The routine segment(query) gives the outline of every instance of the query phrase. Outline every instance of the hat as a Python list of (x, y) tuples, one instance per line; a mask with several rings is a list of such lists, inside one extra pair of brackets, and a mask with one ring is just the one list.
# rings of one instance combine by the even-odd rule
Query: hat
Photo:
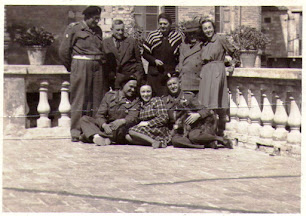
[(190, 32), (194, 32), (199, 30), (200, 28), (200, 23), (196, 20), (190, 20), (192, 21), (188, 21), (184, 24), (182, 29), (184, 33)]
[(131, 76), (125, 76), (121, 78), (119, 82), (119, 86), (122, 88), (125, 84), (131, 80), (136, 80), (137, 82), (137, 77), (133, 75), (129, 75)]
[(82, 13), (82, 14), (86, 16), (91, 15), (91, 16), (96, 15), (100, 15), (101, 13), (101, 8), (97, 6), (90, 6), (86, 8)]

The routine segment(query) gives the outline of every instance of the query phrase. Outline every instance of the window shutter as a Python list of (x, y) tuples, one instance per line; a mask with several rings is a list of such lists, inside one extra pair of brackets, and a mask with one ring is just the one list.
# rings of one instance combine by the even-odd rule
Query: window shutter
[(168, 14), (170, 16), (172, 20), (173, 25), (174, 24), (177, 24), (177, 7), (175, 6), (164, 6), (164, 13)]

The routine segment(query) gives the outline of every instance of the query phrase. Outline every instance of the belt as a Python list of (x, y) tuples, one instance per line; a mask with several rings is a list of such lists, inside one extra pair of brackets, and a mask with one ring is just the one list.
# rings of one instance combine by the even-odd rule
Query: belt
[(101, 59), (101, 55), (75, 55), (74, 54), (73, 59), (86, 60), (99, 60)]
[(209, 63), (224, 63), (224, 61), (210, 60), (205, 60), (201, 63), (204, 65), (208, 64)]

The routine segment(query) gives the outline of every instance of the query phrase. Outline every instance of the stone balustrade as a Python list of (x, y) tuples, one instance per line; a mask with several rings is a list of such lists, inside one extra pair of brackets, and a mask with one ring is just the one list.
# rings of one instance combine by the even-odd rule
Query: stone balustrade
[(238, 141), (238, 145), (241, 145), (252, 148), (261, 148), (270, 149), (271, 153), (276, 154), (288, 154), (299, 155), (301, 150), (301, 69), (283, 69), (261, 68), (237, 68), (232, 75), (228, 76), (229, 91), (230, 97), (230, 104), (229, 121), (226, 126), (226, 134), (232, 139)]
[[(236, 144), (255, 149), (261, 148), (270, 149), (275, 153), (286, 153), (299, 155), (301, 150), (301, 69), (245, 68), (236, 68), (233, 74), (228, 74), (228, 82), (230, 101), (229, 120), (226, 125), (226, 136), (238, 142)], [(69, 95), (69, 74), (63, 66), (58, 66), (4, 65), (4, 134), (8, 137), (16, 137), (31, 138), (45, 136), (54, 138), (59, 137), (65, 137), (69, 138), (69, 129), (70, 121), (69, 114), (70, 110)], [(39, 93), (39, 98), (37, 109), (39, 116), (37, 120), (37, 127), (33, 128), (27, 128), (27, 114), (29, 109), (27, 104), (26, 93), (31, 93), (33, 92)], [(52, 95), (56, 92), (60, 94), (60, 102), (56, 108), (60, 116), (56, 124), (52, 123), (49, 117), (50, 113), (50, 102), (52, 102)]]

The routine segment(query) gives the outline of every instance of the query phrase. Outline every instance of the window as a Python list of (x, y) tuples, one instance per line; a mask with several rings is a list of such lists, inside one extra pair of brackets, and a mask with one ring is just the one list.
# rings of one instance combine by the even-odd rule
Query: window
[(222, 32), (221, 29), (221, 7), (219, 6), (215, 6), (215, 20), (216, 32), (220, 33)]
[(271, 17), (265, 17), (264, 19), (264, 23), (271, 23)]
[(144, 30), (143, 35), (145, 37), (147, 36), (150, 31), (157, 29), (157, 18), (159, 14), (159, 10), (158, 6), (135, 6), (134, 14), (135, 16), (135, 22)]
[(173, 24), (177, 24), (177, 7), (175, 6), (164, 6), (163, 11), (163, 12), (167, 14), (171, 17), (172, 21)]

